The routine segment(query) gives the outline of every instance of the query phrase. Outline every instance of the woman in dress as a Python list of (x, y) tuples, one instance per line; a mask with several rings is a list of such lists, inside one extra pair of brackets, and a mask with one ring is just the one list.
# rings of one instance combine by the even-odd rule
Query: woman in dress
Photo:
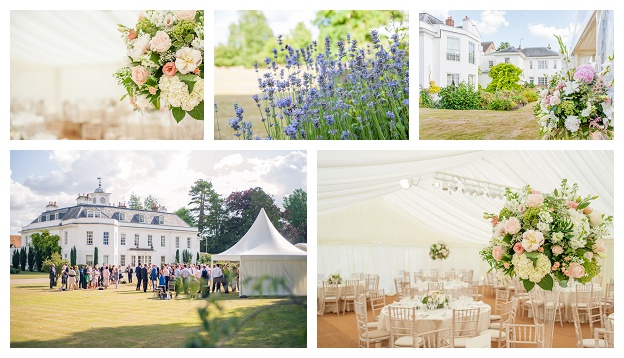
[(102, 282), (105, 290), (106, 289), (107, 289), (109, 285), (110, 281), (110, 270), (107, 268), (109, 267), (105, 265), (102, 269)]
[(68, 275), (68, 290), (77, 289), (76, 280), (76, 272), (74, 268), (70, 267), (69, 266)]
[(87, 288), (92, 288), (93, 272), (92, 268), (91, 266), (87, 266), (87, 273), (85, 276), (86, 281), (87, 285)]
[(99, 267), (96, 265), (92, 270), (92, 275), (90, 275), (90, 277), (92, 276), (92, 288), (97, 289), (99, 284), (99, 280), (101, 275), (100, 272)]

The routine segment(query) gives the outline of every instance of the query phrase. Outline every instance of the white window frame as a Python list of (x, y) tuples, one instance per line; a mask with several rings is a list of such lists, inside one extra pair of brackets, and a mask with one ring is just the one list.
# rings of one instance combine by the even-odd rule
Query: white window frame
[(504, 59), (504, 63), (507, 64), (511, 63), (510, 62), (510, 58), (509, 57), (505, 57)]
[(161, 247), (166, 247), (166, 237), (165, 235), (161, 235)]
[(176, 240), (175, 245), (176, 248), (179, 248), (180, 246), (180, 238), (178, 235), (175, 240)]
[(103, 244), (104, 246), (108, 246), (109, 244), (109, 232), (103, 232)]
[(475, 64), (476, 60), (476, 44), (471, 42), (469, 42), (469, 54), (468, 59), (470, 64)]
[(121, 233), (120, 236), (120, 245), (125, 246), (126, 244), (126, 235), (125, 233)]
[(58, 220), (59, 218), (59, 213), (55, 213), (54, 216), (54, 220)]
[(469, 74), (468, 77), (468, 84), (472, 86), (473, 85), (475, 84), (475, 75), (471, 74)]
[(140, 243), (140, 238), (139, 234), (135, 234), (135, 236), (134, 243), (135, 247), (139, 247)]
[(548, 69), (548, 61), (546, 60), (538, 60), (538, 69)]
[(533, 69), (533, 61), (529, 61), (529, 68), (532, 69)]
[(148, 234), (147, 238), (148, 242), (147, 246), (150, 247), (154, 246), (153, 245), (152, 235), (150, 234)]
[(119, 216), (118, 222), (119, 221), (123, 221), (121, 222), (125, 221), (125, 213), (121, 213), (120, 211)]
[(189, 237), (187, 237), (187, 248), (189, 248), (190, 250), (191, 246), (191, 238)]
[(64, 233), (64, 245), (67, 245), (68, 243), (68, 233), (66, 230)]
[(460, 83), (460, 74), (458, 73), (447, 73), (447, 86), (451, 85), (455, 79), (455, 86), (458, 86)]
[(548, 78), (546, 77), (538, 77), (538, 85), (540, 86), (544, 86), (548, 85)]
[[(446, 57), (447, 61), (454, 61), (458, 62), (460, 61), (461, 53), (461, 42), (460, 38), (456, 37), (449, 36), (448, 38), (447, 36), (447, 46)], [(455, 48), (454, 44), (455, 45), (456, 43), (457, 47)]]
[(529, 83), (533, 85), (535, 84), (534, 81), (534, 77), (529, 77)]
[(164, 264), (166, 261), (166, 256), (162, 255), (164, 256), (161, 256), (161, 264)]
[(121, 267), (126, 266), (125, 259), (125, 255), (120, 255), (120, 265), (123, 266)]
[(553, 60), (553, 69), (557, 69), (557, 60)]
[(86, 244), (89, 245), (93, 245), (93, 231), (86, 231)]
[(93, 255), (86, 255), (86, 260), (85, 260), (87, 265), (90, 266), (94, 265), (93, 264)]
[(139, 223), (145, 223), (145, 216), (144, 214), (140, 214), (139, 217)]
[(158, 224), (160, 225), (164, 225), (164, 216), (160, 216), (159, 214), (158, 219)]
[(104, 265), (108, 265), (109, 263), (109, 255), (103, 255), (103, 260), (102, 264)]

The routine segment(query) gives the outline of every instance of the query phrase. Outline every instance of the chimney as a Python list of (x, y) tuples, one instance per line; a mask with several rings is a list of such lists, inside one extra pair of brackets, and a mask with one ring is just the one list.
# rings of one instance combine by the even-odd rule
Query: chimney
[(157, 210), (160, 212), (167, 213), (167, 211), (166, 207), (162, 206)]
[(51, 201), (47, 204), (46, 208), (46, 212), (47, 211), (58, 209), (58, 207), (56, 203), (57, 202), (51, 202)]
[(446, 20), (446, 24), (447, 26), (451, 26), (454, 27), (454, 19), (453, 21), (452, 16), (449, 16)]
[(157, 205), (153, 205), (151, 208), (152, 211), (157, 212), (159, 208)]
[(521, 45), (519, 45), (518, 49), (519, 51), (522, 50)]
[(547, 49), (549, 49), (550, 51), (551, 47), (550, 44), (548, 44)]
[(123, 208), (125, 208), (126, 207), (125, 202), (119, 202), (118, 205), (118, 207)]

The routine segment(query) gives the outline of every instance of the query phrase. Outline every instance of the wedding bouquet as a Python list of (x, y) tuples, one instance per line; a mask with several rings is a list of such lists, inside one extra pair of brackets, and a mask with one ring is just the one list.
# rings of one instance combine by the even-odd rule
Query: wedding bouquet
[(438, 308), (442, 308), (447, 305), (448, 305), (449, 297), (441, 291), (433, 290), (435, 291), (430, 291), (423, 295), (421, 302), (426, 305), (427, 308), (433, 309)]
[(479, 253), (483, 259), (503, 277), (518, 277), (528, 292), (537, 284), (544, 290), (552, 290), (555, 279), (563, 288), (571, 278), (582, 283), (590, 282), (592, 278), (600, 273), (602, 259), (606, 258), (606, 245), (602, 237), (609, 234), (608, 230), (614, 217), (605, 215), (594, 209), (589, 204), (598, 197), (589, 195), (585, 197), (579, 196), (577, 183), (569, 187), (566, 179), (562, 179), (561, 187), (551, 193), (543, 194), (527, 186), (521, 191), (516, 193), (506, 190), (506, 204), (499, 214), (484, 213), (484, 218), (492, 220), (493, 234), (488, 246)]
[(176, 121), (180, 122), (186, 114), (197, 120), (204, 120), (204, 10), (184, 10), (170, 11), (148, 10), (140, 14), (136, 25), (133, 29), (120, 24), (117, 29), (122, 33), (126, 46), (125, 64), (114, 75), (127, 92), (122, 98), (128, 97), (136, 110), (159, 110), (161, 106), (170, 110)]
[(329, 284), (340, 284), (342, 283), (342, 279), (340, 275), (341, 274), (333, 274), (329, 276), (327, 280)]
[[(603, 65), (600, 73), (592, 65), (587, 64), (561, 71), (552, 78), (547, 89), (543, 90), (534, 108), (534, 112), (539, 121), (541, 127), (540, 132), (544, 139), (592, 139), (596, 137), (611, 139), (613, 135), (613, 125), (614, 113), (611, 96), (608, 92), (613, 86), (613, 81), (608, 83), (604, 76), (612, 70), (614, 57), (610, 57)], [(569, 65), (570, 61), (568, 53), (560, 37), (557, 37), (564, 57), (564, 61)]]
[(431, 259), (435, 260), (440, 259), (446, 259), (448, 256), (450, 252), (445, 243), (439, 243), (438, 244), (434, 244), (431, 246), (429, 256), (430, 254)]

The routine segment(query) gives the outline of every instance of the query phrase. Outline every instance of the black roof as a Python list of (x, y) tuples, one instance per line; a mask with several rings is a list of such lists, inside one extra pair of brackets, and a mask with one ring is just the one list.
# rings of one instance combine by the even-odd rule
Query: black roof
[(440, 24), (445, 24), (445, 23), (438, 19), (427, 13), (419, 13), (419, 20), (422, 21), (431, 25)]
[(525, 56), (530, 57), (539, 57), (556, 56), (560, 56), (560, 52), (552, 50), (545, 47), (532, 47), (530, 48), (523, 48), (522, 51)]
[[(165, 221), (165, 225), (180, 227), (190, 227), (187, 223), (174, 213), (161, 212), (157, 211), (141, 210), (131, 209), (123, 207), (108, 206), (85, 204), (70, 207), (45, 211), (41, 215), (59, 214), (59, 219), (64, 220), (79, 218), (87, 218), (87, 210), (93, 210), (100, 211), (102, 218), (119, 219), (122, 212), (126, 215), (124, 222), (135, 223), (140, 223), (139, 218), (140, 214), (144, 216), (144, 224), (159, 224), (159, 217), (163, 217)], [(35, 223), (39, 221), (39, 217), (34, 220), (30, 223)]]

